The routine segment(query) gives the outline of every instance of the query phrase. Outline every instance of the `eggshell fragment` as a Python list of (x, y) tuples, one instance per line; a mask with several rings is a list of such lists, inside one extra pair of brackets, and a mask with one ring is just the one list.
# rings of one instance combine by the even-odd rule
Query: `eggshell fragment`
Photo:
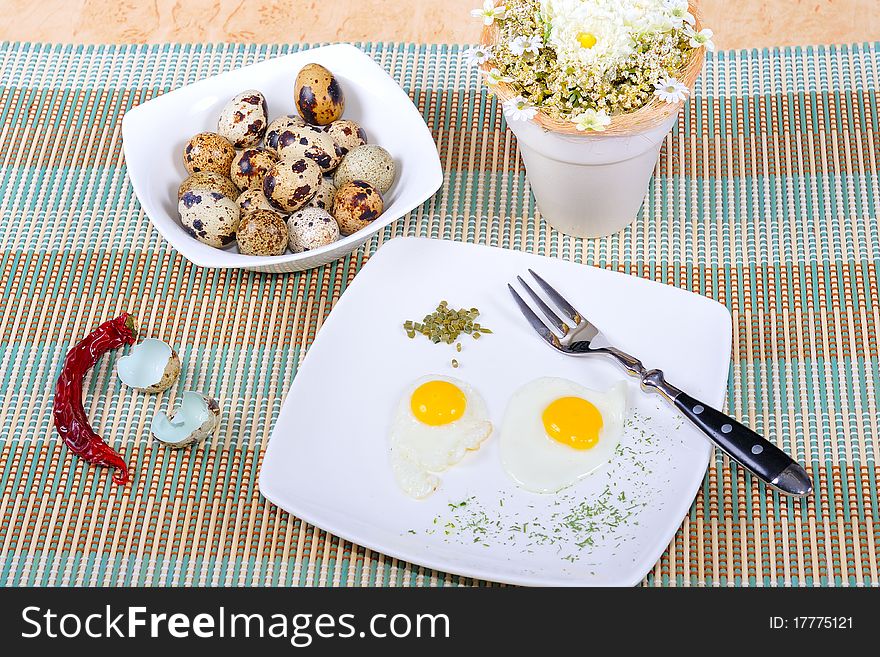
[(176, 382), (180, 374), (181, 364), (179, 357), (175, 350), (166, 343), (160, 340), (152, 338), (148, 338), (134, 345), (128, 355), (121, 357), (117, 362), (117, 375), (124, 384), (142, 392), (151, 393), (158, 393), (167, 389)]
[(151, 432), (154, 438), (170, 448), (179, 449), (202, 441), (215, 430), (219, 423), (220, 415), (220, 408), (216, 400), (191, 391), (186, 391), (179, 407), (175, 413), (170, 417), (163, 411), (158, 412), (154, 417), (151, 426)]

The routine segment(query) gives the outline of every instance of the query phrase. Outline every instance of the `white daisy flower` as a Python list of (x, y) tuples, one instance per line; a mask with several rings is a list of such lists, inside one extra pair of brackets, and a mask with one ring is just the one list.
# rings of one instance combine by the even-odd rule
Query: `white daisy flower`
[(695, 18), (689, 11), (688, 0), (664, 0), (663, 4), (668, 13), (677, 27), (680, 27), (684, 22), (692, 26), (695, 22)]
[(530, 45), (527, 37), (523, 36), (518, 36), (509, 42), (508, 46), (511, 53), (516, 56), (521, 56), (525, 53), (526, 47)]
[(578, 131), (595, 131), (599, 132), (604, 131), (607, 126), (611, 123), (611, 117), (603, 110), (597, 111), (594, 109), (587, 109), (582, 113), (572, 117), (572, 121)]
[(491, 46), (477, 45), (479, 46), (470, 47), (462, 52), (462, 56), (467, 62), (468, 66), (480, 66), (488, 61), (492, 56)]
[(501, 83), (508, 83), (512, 81), (510, 77), (502, 75), (498, 68), (493, 68), (487, 72), (485, 70), (484, 72), (486, 76), (486, 81), (489, 86), (496, 86)]
[(504, 102), (503, 107), (504, 113), (509, 121), (527, 121), (533, 119), (539, 110), (532, 105), (522, 96), (516, 96)]
[(655, 89), (654, 94), (667, 103), (672, 104), (685, 100), (689, 92), (686, 85), (674, 78), (670, 77), (666, 77), (661, 79), (654, 84)]
[(698, 32), (690, 28), (687, 34), (690, 38), (689, 45), (693, 48), (705, 47), (707, 51), (714, 52), (715, 46), (712, 40), (713, 34), (713, 30), (706, 28), (702, 29)]
[(495, 6), (494, 0), (484, 0), (482, 7), (470, 11), (472, 17), (482, 19), (484, 25), (488, 26), (493, 24), (494, 20), (503, 20), (506, 13), (505, 5)]
[(540, 51), (543, 46), (543, 40), (541, 36), (532, 36), (527, 39), (527, 43), (524, 48), (525, 52), (532, 55), (538, 55)]

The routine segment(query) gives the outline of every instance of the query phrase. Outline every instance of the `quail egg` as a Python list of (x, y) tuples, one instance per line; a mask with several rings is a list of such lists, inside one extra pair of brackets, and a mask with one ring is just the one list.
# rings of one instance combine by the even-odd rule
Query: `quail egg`
[(231, 179), (239, 189), (261, 189), (263, 178), (268, 170), (274, 165), (278, 158), (272, 151), (264, 148), (251, 148), (241, 151), (234, 159), (230, 168), (230, 175)]
[(203, 243), (219, 248), (229, 246), (235, 239), (240, 217), (239, 207), (236, 202), (217, 191), (198, 189), (190, 189), (181, 198), (178, 205), (181, 222), (186, 232)]
[(235, 185), (227, 176), (210, 171), (200, 171), (191, 175), (182, 182), (178, 191), (178, 201), (182, 197), (185, 192), (195, 188), (217, 191), (232, 199), (236, 199), (240, 193)]
[(294, 160), (282, 159), (274, 164), (263, 178), (263, 191), (266, 197), (274, 207), (286, 212), (292, 212), (301, 208), (313, 198), (321, 182), (321, 169), (313, 160), (304, 158)]
[(250, 189), (244, 191), (237, 197), (237, 201), (240, 211), (241, 217), (248, 213), (258, 209), (267, 210), (277, 213), (280, 211), (271, 205), (261, 189)]
[(277, 150), (278, 137), (281, 132), (294, 128), (299, 128), (305, 126), (306, 122), (298, 115), (290, 114), (278, 118), (269, 125), (265, 137), (265, 146), (271, 150)]
[(381, 194), (374, 186), (367, 182), (359, 180), (355, 180), (340, 186), (334, 198), (332, 213), (338, 223), (341, 234), (345, 236), (350, 235), (367, 226), (383, 212), (384, 206)]
[(292, 214), (289, 218), (287, 224), (290, 250), (294, 253), (309, 251), (334, 242), (339, 239), (340, 234), (337, 222), (327, 210), (316, 207), (307, 207)]
[(237, 235), (239, 252), (246, 255), (265, 256), (271, 256), (282, 255), (286, 250), (288, 239), (287, 228), (284, 221), (276, 212), (265, 210), (254, 210), (243, 217), (240, 223)]
[(332, 207), (332, 202), (337, 190), (331, 179), (327, 177), (323, 177), (320, 182), (318, 189), (315, 195), (306, 206), (322, 208), (329, 211)]
[(393, 158), (384, 148), (374, 144), (366, 144), (351, 149), (343, 158), (334, 175), (334, 183), (339, 188), (350, 181), (359, 180), (368, 182), (383, 193), (387, 192), (393, 183), (395, 176), (395, 166)]
[(297, 108), (300, 114), (309, 124), (318, 125), (328, 125), (342, 116), (345, 104), (343, 92), (337, 80), (331, 71), (318, 64), (312, 63), (303, 67), (297, 76), (295, 84), (295, 99)]
[(268, 120), (268, 112), (266, 100), (263, 94), (259, 91), (251, 89), (238, 94), (229, 101), (220, 113), (218, 124), (218, 133), (229, 141), (237, 148), (247, 148), (256, 146), (263, 137), (266, 131)]
[(314, 160), (321, 168), (324, 173), (334, 169), (340, 163), (340, 158), (337, 154), (335, 145), (331, 137), (318, 128), (311, 126), (304, 126), (297, 128), (290, 128), (283, 131), (278, 135), (277, 144), (277, 152), (282, 159), (296, 159), (304, 157)]
[(189, 140), (184, 148), (183, 154), (185, 167), (190, 174), (205, 171), (211, 171), (225, 176), (229, 175), (231, 163), (236, 154), (235, 150), (231, 143), (219, 134), (208, 132), (204, 132), (196, 135)]
[(335, 144), (337, 153), (341, 158), (350, 150), (367, 143), (367, 137), (365, 132), (361, 126), (352, 120), (340, 119), (322, 128), (333, 140)]

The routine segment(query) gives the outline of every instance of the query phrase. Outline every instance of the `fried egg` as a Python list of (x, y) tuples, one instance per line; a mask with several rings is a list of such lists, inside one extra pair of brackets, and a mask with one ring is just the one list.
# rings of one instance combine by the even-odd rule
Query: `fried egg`
[(519, 486), (534, 492), (555, 493), (585, 477), (611, 459), (621, 438), (626, 407), (626, 386), (622, 381), (603, 392), (592, 390), (566, 379), (546, 377), (537, 379), (521, 387), (511, 398), (501, 427), (500, 446), (503, 467)]
[(460, 461), (468, 450), (477, 450), (493, 430), (483, 398), (465, 382), (447, 376), (432, 376), (421, 379), (411, 385), (399, 403), (390, 431), (391, 463), (397, 485), (409, 496), (418, 499), (428, 496), (440, 485), (440, 479), (437, 475)]

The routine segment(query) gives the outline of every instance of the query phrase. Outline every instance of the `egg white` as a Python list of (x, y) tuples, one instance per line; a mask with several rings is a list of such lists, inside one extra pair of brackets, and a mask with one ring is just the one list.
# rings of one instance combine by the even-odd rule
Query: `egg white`
[[(440, 484), (440, 479), (437, 475), (460, 461), (469, 450), (476, 450), (492, 433), (493, 427), (489, 419), (485, 403), (479, 394), (466, 383), (455, 378), (437, 375), (425, 377), (410, 385), (400, 401), (390, 429), (391, 465), (398, 486), (409, 496), (419, 499), (429, 496)], [(449, 424), (434, 426), (423, 423), (414, 416), (411, 409), (411, 397), (416, 388), (429, 381), (446, 381), (458, 387), (465, 395), (466, 405), (462, 416)]]
[[(511, 396), (501, 427), (500, 446), (503, 467), (518, 485), (530, 491), (541, 493), (555, 493), (587, 476), (612, 458), (623, 432), (623, 424), (626, 407), (626, 385), (622, 380), (604, 392), (592, 390), (566, 379), (546, 377), (529, 382)], [(592, 403), (600, 411), (603, 421), (597, 444), (590, 449), (577, 450), (548, 437), (542, 421), (542, 414), (546, 407), (556, 399), (571, 396), (580, 397)]]

